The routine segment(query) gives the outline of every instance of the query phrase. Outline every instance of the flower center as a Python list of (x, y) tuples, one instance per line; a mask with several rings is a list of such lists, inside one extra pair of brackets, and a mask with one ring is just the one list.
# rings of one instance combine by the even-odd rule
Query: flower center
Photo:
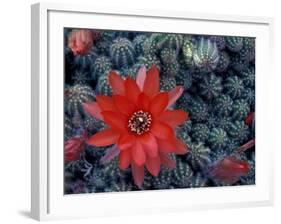
[(130, 131), (138, 135), (140, 135), (150, 130), (151, 123), (152, 121), (152, 117), (150, 113), (139, 110), (141, 111), (134, 112), (130, 118), (128, 122), (128, 127)]

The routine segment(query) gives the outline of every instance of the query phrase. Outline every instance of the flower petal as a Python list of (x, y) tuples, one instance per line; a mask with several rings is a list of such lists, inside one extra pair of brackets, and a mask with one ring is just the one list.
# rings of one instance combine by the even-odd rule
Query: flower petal
[(173, 139), (157, 139), (158, 147), (159, 147), (159, 151), (166, 153), (173, 153), (183, 155), (181, 154), (186, 154), (188, 151), (188, 149), (186, 145), (184, 144), (179, 140), (175, 138), (171, 138)]
[(151, 157), (147, 157), (146, 162), (145, 164), (148, 171), (154, 176), (158, 176), (160, 169), (160, 163), (161, 165), (160, 159), (159, 157), (155, 157), (153, 158)]
[(113, 129), (118, 130), (123, 132), (127, 130), (126, 127), (127, 122), (127, 118), (122, 114), (117, 112), (107, 111), (103, 111), (102, 114), (104, 118), (104, 120), (107, 124), (113, 128)]
[(130, 148), (135, 145), (136, 139), (137, 138), (133, 135), (127, 134), (125, 134), (121, 136), (120, 137), (118, 141), (118, 145), (121, 151), (126, 150)]
[(132, 114), (136, 109), (135, 105), (131, 102), (124, 96), (118, 95), (116, 95), (112, 97), (116, 108), (117, 108), (119, 112), (128, 116)]
[(146, 159), (145, 153), (141, 144), (137, 141), (136, 141), (135, 145), (131, 148), (132, 152), (132, 156), (135, 164), (139, 166), (143, 165), (145, 163), (145, 159)]
[(119, 135), (119, 133), (115, 131), (110, 128), (103, 130), (97, 133), (92, 136), (87, 140), (87, 144), (95, 146), (108, 146), (114, 144), (118, 141)]
[(151, 131), (153, 134), (155, 136), (160, 139), (164, 139), (173, 138), (174, 132), (173, 134), (173, 129), (169, 126), (161, 122), (154, 122), (152, 125)]
[(188, 113), (182, 110), (169, 110), (162, 112), (158, 119), (163, 122), (167, 124), (172, 127), (175, 127), (182, 124), (183, 123), (188, 119)]
[(139, 95), (141, 92), (139, 87), (135, 81), (129, 78), (128, 77), (125, 81), (125, 89), (126, 97), (132, 102), (136, 103)]
[(103, 118), (101, 114), (101, 110), (100, 108), (96, 102), (90, 102), (88, 103), (83, 103), (83, 107), (84, 111), (85, 111), (92, 116), (100, 120), (103, 120)]
[(169, 98), (168, 95), (168, 93), (164, 92), (162, 93), (160, 93), (154, 97), (150, 104), (150, 111), (154, 117), (156, 117), (164, 111), (167, 106)]
[(125, 95), (124, 81), (120, 75), (119, 75), (115, 72), (111, 71), (109, 74), (109, 84), (111, 85), (113, 94), (116, 95)]
[(153, 98), (159, 91), (159, 80), (160, 82), (159, 76), (159, 72), (156, 66), (154, 64), (148, 72), (146, 76), (145, 82), (144, 83), (143, 92), (148, 96), (151, 98)]
[(173, 168), (172, 169), (176, 168), (176, 163), (169, 155), (169, 154), (161, 152), (162, 153), (159, 153), (161, 161), (161, 165), (162, 164), (165, 166), (169, 168)]
[(143, 88), (146, 77), (146, 67), (143, 65), (142, 65), (137, 74), (136, 81), (137, 85), (138, 85), (140, 90), (143, 91)]
[(120, 151), (116, 144), (115, 145), (108, 149), (106, 151), (105, 155), (101, 158), (100, 163), (104, 165), (105, 164), (109, 163), (110, 162), (116, 157), (119, 155)]
[(118, 109), (115, 106), (115, 105), (112, 98), (108, 96), (107, 96), (99, 95), (101, 96), (97, 96), (96, 98), (98, 105), (102, 111), (115, 111)]
[(120, 152), (119, 163), (119, 165), (120, 169), (124, 169), (123, 170), (128, 168), (131, 162), (131, 154), (130, 150), (127, 150)]
[(151, 157), (155, 157), (158, 156), (158, 146), (157, 141), (153, 134), (152, 134), (148, 132), (138, 137), (138, 140), (142, 145), (146, 154)]
[(137, 104), (138, 108), (143, 110), (145, 111), (149, 111), (149, 107), (150, 103), (149, 97), (144, 93), (141, 93), (138, 98), (138, 100)]
[(167, 107), (168, 109), (171, 106), (179, 99), (182, 94), (184, 90), (185, 89), (181, 86), (177, 86), (175, 87), (171, 90), (170, 90), (168, 94), (169, 94), (169, 101)]
[(134, 182), (140, 189), (142, 185), (144, 180), (144, 168), (143, 164), (142, 166), (135, 165), (137, 164), (132, 164), (132, 172), (134, 180)]

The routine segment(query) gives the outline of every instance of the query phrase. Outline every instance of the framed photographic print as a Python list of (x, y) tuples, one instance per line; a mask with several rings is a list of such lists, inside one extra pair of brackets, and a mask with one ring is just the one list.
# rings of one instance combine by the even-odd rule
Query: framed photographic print
[(194, 209), (270, 205), (273, 199), (272, 184), (272, 153), (268, 120), (271, 110), (267, 105), (267, 94), (270, 84), (272, 53), (272, 33), (273, 19), (180, 12), (99, 9), (89, 7), (40, 3), (32, 6), (32, 215), (37, 220), (103, 216), (175, 211)]

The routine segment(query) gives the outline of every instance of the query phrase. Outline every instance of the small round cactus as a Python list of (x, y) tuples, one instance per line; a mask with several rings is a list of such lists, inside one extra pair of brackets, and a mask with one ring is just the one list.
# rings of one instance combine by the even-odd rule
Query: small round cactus
[(191, 132), (192, 139), (196, 141), (197, 142), (205, 142), (207, 139), (209, 135), (210, 130), (209, 129), (207, 125), (205, 124), (199, 123), (192, 125), (192, 134)]
[(137, 55), (141, 55), (144, 54), (144, 43), (147, 38), (147, 36), (145, 35), (139, 35), (135, 37), (133, 41), (133, 45), (136, 53)]
[(108, 77), (107, 75), (103, 75), (99, 77), (97, 85), (97, 89), (96, 89), (98, 94), (101, 95), (105, 95), (109, 96), (112, 95), (112, 90), (110, 85), (109, 84)]
[(170, 169), (163, 167), (162, 167), (160, 172), (158, 176), (153, 178), (152, 181), (152, 185), (153, 185), (155, 189), (165, 189), (169, 188), (170, 185), (172, 180), (172, 171)]
[(98, 41), (95, 45), (95, 47), (97, 51), (97, 52), (101, 57), (101, 55), (105, 56), (109, 56), (110, 52), (110, 50), (109, 46), (111, 42), (109, 41)]
[(217, 72), (225, 72), (227, 69), (230, 63), (230, 58), (227, 52), (225, 51), (221, 51), (219, 54), (220, 58), (219, 59), (218, 64), (215, 70)]
[(217, 113), (219, 115), (227, 115), (231, 112), (233, 103), (233, 101), (230, 96), (225, 94), (221, 94), (220, 96), (214, 99), (213, 108), (215, 113)]
[(225, 37), (223, 36), (211, 36), (210, 39), (211, 41), (215, 42), (218, 48), (219, 51), (220, 49), (220, 51), (225, 49), (226, 44)]
[(190, 107), (189, 105), (188, 110), (190, 113), (190, 119), (195, 121), (198, 122), (205, 121), (207, 119), (208, 115), (208, 107), (207, 105), (201, 98), (197, 97), (196, 98), (191, 100), (190, 103)]
[(176, 81), (175, 77), (166, 76), (162, 76), (160, 80), (160, 90), (168, 92), (169, 91), (175, 87), (176, 87), (177, 84)]
[(212, 148), (216, 149), (220, 149), (225, 147), (227, 143), (228, 139), (227, 133), (221, 128), (214, 128), (210, 131), (209, 138), (210, 139), (208, 139), (210, 143)]
[(226, 131), (228, 131), (228, 129), (232, 122), (232, 119), (228, 116), (222, 116), (218, 119), (217, 126), (219, 128), (221, 128), (225, 130)]
[(207, 147), (201, 142), (197, 143), (192, 143), (190, 148), (190, 152), (187, 155), (187, 160), (190, 161), (192, 168), (196, 170), (200, 169), (202, 170), (211, 162), (210, 157), (210, 149)]
[(193, 42), (192, 38), (185, 38), (183, 44), (182, 49), (183, 57), (184, 61), (187, 66), (192, 66), (193, 64), (193, 60), (194, 44), (194, 40)]
[(81, 115), (84, 115), (84, 111), (82, 105), (82, 104), (86, 102), (90, 102), (94, 100), (95, 98), (95, 94), (91, 87), (87, 86), (89, 85), (84, 85), (76, 84), (76, 85), (68, 87), (65, 90), (65, 104), (66, 110), (69, 114), (73, 116), (76, 112), (77, 113)]
[(246, 88), (242, 93), (241, 97), (247, 101), (250, 106), (251, 110), (254, 110), (255, 108), (255, 92), (254, 90), (250, 88)]
[(215, 69), (219, 61), (219, 54), (216, 43), (213, 42), (208, 39), (201, 38), (198, 43), (197, 46), (194, 51), (193, 56), (193, 60), (195, 65), (202, 70), (205, 71), (209, 72)]
[(248, 61), (252, 61), (255, 57), (255, 38), (249, 37), (244, 37), (243, 40), (243, 47), (239, 52), (239, 54), (242, 60)]
[(74, 56), (73, 61), (75, 68), (81, 71), (87, 71), (91, 69), (91, 66), (94, 62), (98, 56), (94, 50), (93, 47), (88, 53)]
[(151, 36), (146, 39), (143, 44), (143, 47), (144, 55), (155, 55), (161, 47), (157, 46), (159, 45), (158, 40), (158, 38), (159, 34), (151, 34)]
[(157, 56), (149, 54), (149, 55), (142, 56), (137, 59), (137, 64), (144, 65), (148, 71), (151, 67), (153, 66), (151, 65), (156, 65), (156, 66), (160, 71), (161, 65), (160, 61)]
[(177, 60), (177, 54), (176, 50), (169, 48), (163, 48), (160, 52), (160, 57), (163, 64), (167, 64), (166, 63), (168, 64)]
[(234, 101), (233, 105), (233, 109), (231, 114), (233, 119), (242, 120), (244, 120), (250, 111), (250, 108), (246, 100), (244, 99), (238, 99)]
[(89, 83), (92, 79), (92, 77), (90, 77), (89, 73), (84, 71), (77, 71), (72, 75), (71, 79), (72, 79), (74, 84), (81, 84), (83, 85)]
[(164, 46), (168, 47), (166, 48), (175, 49), (178, 53), (181, 47), (182, 47), (183, 41), (183, 35), (179, 34), (160, 34), (164, 37), (162, 37), (164, 42), (163, 41), (163, 46)]
[(179, 65), (178, 61), (176, 60), (174, 61), (172, 61), (169, 63), (164, 64), (161, 68), (161, 73), (166, 76), (171, 76), (173, 77), (177, 75), (179, 71), (180, 66)]
[(119, 67), (127, 67), (131, 65), (135, 62), (135, 55), (136, 55), (134, 47), (131, 41), (125, 38), (120, 37), (115, 39), (110, 47), (110, 56), (113, 63), (115, 65)]
[(204, 187), (207, 185), (207, 181), (208, 181), (206, 177), (203, 176), (199, 173), (196, 174), (191, 178), (188, 186), (191, 188), (195, 188)]
[(244, 89), (243, 81), (237, 76), (231, 76), (226, 79), (224, 83), (224, 89), (226, 94), (227, 94), (234, 99), (237, 98), (239, 98), (241, 96), (242, 92)]
[(202, 80), (199, 84), (199, 86), (200, 94), (209, 100), (213, 98), (218, 96), (221, 92), (223, 88), (221, 83), (222, 79), (214, 74), (212, 72), (212, 74), (204, 76)]
[(132, 184), (128, 181), (124, 180), (126, 179), (121, 179), (121, 180), (117, 182), (113, 182), (112, 186), (111, 187), (111, 191), (118, 192), (120, 192), (131, 191), (133, 188)]
[(176, 161), (176, 167), (172, 172), (173, 180), (172, 178), (173, 184), (174, 184), (178, 187), (187, 187), (190, 179), (192, 178), (193, 174), (193, 172), (189, 165), (185, 162), (182, 161), (181, 158), (177, 158)]
[(239, 54), (235, 54), (237, 55), (231, 56), (231, 62), (230, 64), (233, 69), (238, 72), (241, 72), (245, 70), (249, 67), (249, 62), (245, 60), (243, 60)]
[(111, 69), (112, 68), (112, 64), (109, 58), (105, 56), (99, 56), (95, 61), (92, 67), (92, 76), (94, 79), (98, 79), (100, 76), (107, 75)]
[(255, 71), (254, 67), (251, 67), (241, 72), (240, 75), (242, 78), (243, 83), (246, 87), (253, 88), (255, 85)]
[(229, 136), (236, 139), (239, 143), (243, 143), (248, 138), (250, 133), (249, 128), (244, 122), (245, 121), (235, 121), (229, 125), (228, 132)]
[(192, 77), (191, 73), (187, 70), (180, 70), (175, 77), (176, 79), (176, 84), (180, 86), (183, 86), (184, 89), (187, 90), (192, 86)]
[(219, 122), (220, 118), (221, 117), (216, 116), (218, 115), (213, 112), (211, 112), (208, 117), (207, 122), (206, 120), (206, 124), (210, 129), (212, 128), (217, 127), (217, 123)]
[(233, 52), (237, 52), (241, 50), (243, 46), (243, 39), (242, 37), (232, 36), (227, 36), (229, 37), (225, 37), (226, 41), (226, 46), (229, 50)]

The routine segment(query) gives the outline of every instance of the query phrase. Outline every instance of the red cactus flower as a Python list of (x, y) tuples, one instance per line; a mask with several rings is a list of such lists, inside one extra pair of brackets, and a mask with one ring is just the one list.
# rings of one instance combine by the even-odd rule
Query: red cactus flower
[(250, 112), (247, 116), (245, 120), (245, 122), (247, 125), (251, 125), (253, 121), (255, 114), (255, 112)]
[[(124, 170), (131, 165), (133, 177), (136, 185), (141, 187), (144, 176), (144, 166), (154, 176), (158, 176), (161, 164), (170, 167), (175, 167), (175, 162), (169, 157), (169, 153), (184, 154), (188, 151), (187, 146), (180, 141), (175, 135), (174, 128), (188, 119), (188, 114), (182, 110), (173, 110), (170, 108), (181, 95), (184, 89), (180, 86), (176, 87), (169, 92), (159, 92), (159, 73), (155, 65), (146, 73), (145, 66), (142, 66), (137, 75), (136, 81), (130, 78), (123, 79), (116, 73), (110, 71), (109, 78), (109, 82), (112, 88), (113, 96), (96, 96), (96, 102), (85, 103), (84, 108), (88, 113), (95, 117), (104, 121), (110, 127), (101, 131), (90, 137), (87, 143), (94, 146), (104, 146), (115, 145), (111, 151), (117, 156), (119, 156), (119, 167)], [(115, 152), (117, 147), (120, 153)]]
[(229, 156), (216, 163), (216, 164), (209, 169), (209, 175), (215, 179), (223, 182), (229, 184), (233, 184), (238, 181), (241, 177), (247, 175), (247, 172), (248, 174), (250, 168), (249, 164), (245, 161), (239, 160), (232, 156)]
[(69, 37), (68, 42), (68, 46), (72, 51), (74, 55), (80, 55), (87, 54), (90, 50), (93, 45), (93, 34), (91, 30), (83, 29), (79, 30), (76, 30), (72, 31)]
[(71, 138), (65, 142), (64, 147), (64, 157), (66, 162), (70, 162), (78, 160), (80, 155), (83, 151), (86, 145), (87, 133), (84, 131), (81, 136), (76, 136)]

